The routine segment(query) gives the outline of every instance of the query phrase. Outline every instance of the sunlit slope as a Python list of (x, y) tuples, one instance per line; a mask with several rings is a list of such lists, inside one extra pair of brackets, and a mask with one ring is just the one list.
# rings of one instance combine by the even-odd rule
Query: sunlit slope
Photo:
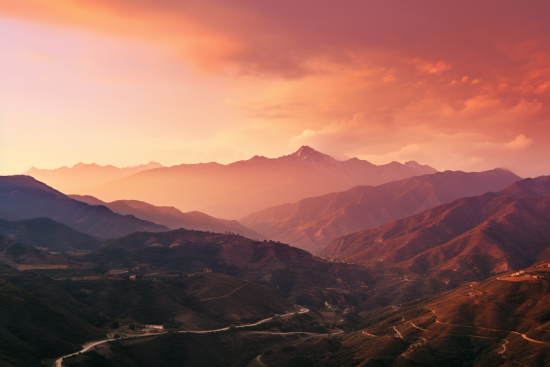
[(271, 238), (278, 239), (315, 253), (319, 253), (335, 238), (354, 232), (379, 226), (459, 198), (483, 194), (488, 191), (498, 191), (521, 178), (507, 170), (496, 169), (490, 171), (469, 173), (457, 171), (448, 171), (413, 177), (376, 186), (357, 186), (347, 191), (307, 198), (295, 203), (269, 208), (249, 215), (241, 220), (243, 224)]

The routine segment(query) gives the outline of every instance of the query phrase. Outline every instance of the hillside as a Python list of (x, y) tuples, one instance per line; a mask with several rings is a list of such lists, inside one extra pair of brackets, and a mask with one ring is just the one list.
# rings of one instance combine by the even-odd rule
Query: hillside
[(87, 341), (102, 337), (104, 333), (78, 317), (51, 303), (38, 298), (26, 291), (4, 280), (0, 279), (0, 338), (0, 365), (5, 366), (39, 366), (42, 359), (80, 350), (80, 345)]
[(31, 176), (38, 180), (47, 184), (48, 186), (55, 187), (62, 192), (77, 192), (74, 190), (84, 189), (100, 185), (109, 181), (119, 179), (142, 171), (164, 167), (163, 165), (155, 162), (151, 162), (147, 164), (130, 167), (119, 168), (111, 165), (102, 166), (94, 163), (90, 164), (79, 163), (71, 167), (62, 167), (55, 169), (38, 169), (33, 167), (22, 174)]
[(500, 191), (499, 194), (503, 196), (520, 197), (535, 196), (550, 195), (550, 176), (541, 176), (536, 178), (530, 178), (517, 181), (513, 184)]
[(357, 186), (347, 191), (307, 198), (295, 203), (273, 207), (249, 215), (241, 220), (244, 225), (271, 238), (286, 242), (316, 254), (320, 253), (332, 240), (350, 233), (379, 226), (414, 214), (444, 203), (463, 197), (479, 195), (489, 191), (497, 191), (506, 187), (521, 178), (503, 168), (489, 171), (469, 173), (457, 171), (448, 171), (413, 177), (376, 186)]
[(77, 261), (54, 255), (31, 246), (21, 244), (4, 235), (0, 235), (0, 264), (6, 264), (14, 268), (22, 267), (33, 265), (37, 267), (41, 266), (45, 268), (51, 267), (54, 268), (61, 268), (68, 267), (68, 265), (78, 265)]
[(378, 166), (356, 158), (340, 161), (307, 147), (303, 147), (292, 154), (272, 159), (257, 156), (245, 161), (240, 161), (225, 165), (214, 163), (188, 164), (145, 171), (86, 190), (75, 190), (72, 194), (92, 195), (104, 201), (110, 201), (130, 198), (161, 206), (174, 206), (183, 211), (200, 211), (219, 218), (236, 219), (267, 207), (300, 200), (306, 197), (321, 195), (332, 192), (346, 190), (357, 185), (376, 185), (413, 176), (434, 173), (435, 169), (412, 162), (402, 164), (395, 162), (386, 165)]
[(74, 250), (90, 250), (98, 248), (101, 243), (100, 240), (92, 236), (75, 230), (65, 225), (48, 218), (35, 218), (26, 220), (12, 221), (0, 220), (0, 233), (8, 236), (18, 242), (24, 244), (47, 249), (48, 251), (63, 252)]
[(501, 192), (484, 194), (476, 197), (464, 198), (376, 228), (350, 234), (334, 241), (322, 252), (323, 256), (336, 257), (359, 263), (382, 263), (387, 267), (391, 266), (406, 272), (421, 274), (430, 273), (432, 277), (467, 280), (481, 280), (500, 272), (518, 269), (529, 266), (542, 257), (548, 256), (547, 250), (550, 245), (550, 196), (508, 197), (506, 189)]
[(166, 231), (167, 227), (139, 219), (129, 215), (125, 216), (114, 213), (108, 208), (101, 206), (93, 206), (70, 198), (60, 192), (29, 176), (0, 176), (0, 212), (24, 219), (46, 217), (66, 225), (78, 231), (103, 238), (119, 237), (137, 231)]
[(382, 361), (388, 366), (420, 365), (425, 366), (524, 366), (541, 367), (550, 365), (550, 339), (548, 331), (550, 310), (550, 282), (547, 277), (519, 279), (500, 277), (494, 277), (481, 283), (470, 283), (451, 291), (415, 303), (370, 312), (365, 318), (360, 329), (343, 343), (340, 351), (329, 358), (332, 362), (329, 366), (351, 366), (353, 362), (365, 361), (367, 365), (377, 366)]
[(235, 276), (267, 286), (294, 303), (322, 306), (326, 300), (339, 304), (351, 303), (358, 305), (361, 301), (359, 295), (363, 293), (362, 282), (369, 280), (369, 273), (359, 266), (331, 262), (320, 259), (303, 250), (280, 243), (264, 241), (256, 241), (236, 235), (191, 231), (181, 229), (168, 232), (155, 233), (139, 232), (108, 242), (101, 250), (81, 257), (84, 261), (116, 269), (131, 269), (137, 267), (144, 273), (168, 273), (172, 271), (188, 273), (202, 272), (206, 269)]
[(171, 229), (177, 229), (182, 228), (216, 232), (221, 233), (230, 232), (244, 235), (246, 237), (256, 239), (267, 239), (262, 235), (249, 229), (234, 220), (228, 220), (215, 218), (203, 213), (196, 211), (184, 213), (174, 207), (162, 206), (155, 206), (142, 201), (132, 200), (119, 200), (108, 203), (88, 195), (68, 195), (70, 198), (84, 202), (90, 205), (101, 205), (105, 206), (114, 212), (123, 215), (132, 215), (138, 218), (166, 226)]
[(131, 280), (123, 275), (119, 277), (103, 276), (99, 277), (52, 279), (46, 276), (39, 276), (29, 273), (25, 273), (6, 278), (11, 282), (35, 295), (58, 305), (93, 324), (102, 325), (116, 319), (128, 324), (138, 322), (142, 323), (179, 325), (187, 330), (217, 329), (235, 323), (254, 322), (277, 313), (283, 313), (292, 307), (291, 303), (267, 287), (252, 283), (236, 277), (212, 272), (205, 273), (201, 272), (193, 275), (157, 274)]

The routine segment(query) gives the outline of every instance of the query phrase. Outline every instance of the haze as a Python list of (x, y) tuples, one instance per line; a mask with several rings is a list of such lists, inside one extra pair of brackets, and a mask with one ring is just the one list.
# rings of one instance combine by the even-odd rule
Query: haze
[(4, 0), (0, 2), (0, 174), (19, 174), (33, 166), (50, 169), (84, 162), (125, 167), (156, 161), (166, 166), (209, 161), (227, 163), (260, 155), (276, 158), (306, 145), (341, 159), (356, 157), (378, 164), (413, 160), (439, 169), (474, 171), (505, 167), (523, 177), (546, 174), (545, 165), (549, 152), (550, 30), (547, 1), (462, 1), (458, 2), (422, 1), (342, 1), (203, 1), (53, 0)]

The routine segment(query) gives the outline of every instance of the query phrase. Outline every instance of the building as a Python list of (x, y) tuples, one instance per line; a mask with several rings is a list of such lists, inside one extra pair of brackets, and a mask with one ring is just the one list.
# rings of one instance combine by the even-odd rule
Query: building
[(164, 326), (162, 325), (145, 325), (144, 330), (146, 332), (161, 332), (164, 330)]

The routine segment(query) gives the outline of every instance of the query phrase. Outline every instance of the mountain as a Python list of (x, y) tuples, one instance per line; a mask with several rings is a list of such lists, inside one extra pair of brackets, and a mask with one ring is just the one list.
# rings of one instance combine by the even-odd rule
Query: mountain
[(64, 268), (77, 263), (77, 261), (54, 255), (31, 246), (26, 245), (19, 243), (4, 235), (0, 235), (0, 264), (6, 264), (14, 268), (18, 268), (22, 266), (29, 268)]
[(99, 247), (101, 241), (95, 237), (75, 230), (66, 225), (56, 222), (49, 218), (35, 218), (33, 219), (14, 221), (0, 220), (0, 233), (8, 236), (18, 242), (24, 244), (47, 249), (48, 251), (63, 252), (73, 250), (91, 250)]
[(0, 279), (0, 334), (0, 365), (17, 367), (30, 366), (41, 366), (40, 360), (78, 351), (84, 342), (102, 337), (105, 333), (80, 318), (49, 302), (41, 299), (7, 281)]
[[(550, 256), (550, 195), (519, 197), (505, 196), (515, 187), (526, 187), (526, 183), (521, 181), (497, 193), (487, 193), (480, 196), (459, 199), (450, 203), (441, 205), (418, 214), (375, 228), (350, 234), (335, 240), (323, 251), (322, 255), (359, 263), (383, 263), (387, 267), (397, 268), (406, 273), (427, 274), (434, 278), (463, 282), (470, 280), (481, 280), (501, 272), (520, 269), (531, 265), (539, 259)], [(528, 185), (535, 186), (548, 181), (548, 176), (526, 181)]]
[(86, 190), (75, 190), (72, 194), (92, 195), (105, 201), (111, 201), (130, 198), (162, 206), (174, 206), (183, 211), (197, 210), (219, 218), (236, 219), (267, 207), (300, 200), (306, 197), (322, 195), (332, 192), (346, 190), (357, 185), (376, 185), (413, 176), (434, 173), (435, 169), (412, 162), (402, 164), (395, 162), (385, 165), (378, 166), (356, 158), (340, 161), (305, 146), (292, 154), (273, 159), (257, 156), (245, 161), (240, 161), (225, 165), (216, 163), (186, 164), (165, 168), (159, 168), (145, 171)]
[[(506, 367), (520, 366), (543, 367), (550, 365), (550, 335), (548, 331), (550, 316), (550, 279), (547, 272), (539, 268), (523, 270), (538, 277), (494, 277), (483, 282), (466, 284), (451, 291), (398, 306), (384, 307), (365, 313), (359, 325), (330, 351), (314, 347), (310, 344), (297, 344), (293, 350), (277, 348), (261, 356), (261, 361), (266, 365), (275, 367), (292, 366), (339, 366), (346, 367), (357, 366), (380, 367), (384, 366), (399, 367), (412, 366), (435, 367), (439, 366)], [(293, 357), (292, 363), (288, 363), (289, 357)], [(548, 260), (543, 265), (548, 267)]]
[(164, 167), (161, 163), (151, 162), (147, 164), (130, 167), (119, 168), (111, 165), (101, 166), (94, 163), (90, 164), (79, 163), (70, 168), (65, 166), (55, 169), (38, 169), (33, 167), (22, 174), (31, 176), (38, 180), (63, 192), (75, 192), (87, 188), (97, 186), (109, 181), (119, 179), (142, 171)]
[(194, 275), (156, 274), (155, 278), (147, 276), (132, 280), (107, 276), (57, 280), (41, 275), (25, 272), (6, 278), (13, 284), (30, 292), (36, 296), (58, 305), (95, 325), (103, 326), (110, 320), (124, 320), (125, 323), (178, 324), (188, 330), (216, 329), (240, 322), (254, 322), (277, 313), (283, 313), (292, 308), (292, 304), (270, 289), (266, 287), (224, 274), (200, 272)]
[(215, 218), (203, 213), (196, 211), (184, 213), (173, 207), (164, 206), (155, 206), (142, 201), (132, 200), (120, 200), (107, 203), (88, 195), (67, 195), (71, 198), (93, 205), (103, 205), (115, 212), (124, 215), (132, 215), (138, 218), (142, 219), (166, 226), (171, 229), (176, 229), (181, 228), (217, 232), (221, 233), (230, 232), (241, 234), (246, 237), (260, 239), (266, 239), (266, 237), (245, 227), (235, 220), (228, 220)]
[(528, 178), (523, 180), (517, 181), (513, 184), (500, 191), (499, 195), (503, 196), (518, 197), (539, 196), (544, 195), (550, 195), (550, 176), (542, 176), (535, 178)]
[(358, 231), (376, 227), (462, 197), (479, 195), (488, 191), (497, 191), (522, 178), (505, 169), (496, 169), (490, 171), (469, 173), (458, 171), (448, 171), (413, 177), (376, 186), (357, 186), (347, 191), (307, 198), (295, 203), (272, 207), (249, 215), (240, 220), (244, 225), (271, 238), (290, 243), (318, 255), (333, 239)]
[(327, 261), (314, 256), (303, 250), (281, 243), (270, 241), (256, 241), (245, 237), (234, 235), (179, 229), (173, 231), (156, 233), (144, 232), (137, 232), (124, 237), (107, 241), (100, 250), (83, 256), (82, 260), (87, 263), (102, 264), (108, 268), (129, 270), (138, 267), (154, 273), (165, 273), (176, 272), (193, 273), (202, 272), (206, 269), (235, 276), (267, 286), (294, 303), (320, 306), (327, 300), (337, 303), (351, 303), (358, 304), (360, 300), (357, 295), (363, 292), (363, 281), (368, 281), (369, 273), (360, 266)]
[(0, 212), (25, 219), (41, 217), (47, 217), (64, 224), (78, 231), (104, 238), (119, 237), (137, 231), (167, 231), (167, 227), (136, 218), (130, 215), (124, 216), (114, 213), (109, 209), (103, 206), (94, 206), (72, 199), (58, 191), (29, 176), (16, 175), (18, 176), (0, 176)]

